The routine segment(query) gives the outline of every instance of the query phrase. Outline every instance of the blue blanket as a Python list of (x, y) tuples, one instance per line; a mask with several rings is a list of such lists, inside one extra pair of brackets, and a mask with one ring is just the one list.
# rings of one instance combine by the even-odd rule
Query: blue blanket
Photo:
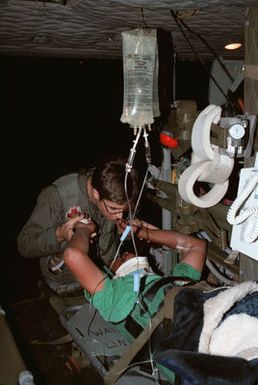
[(194, 288), (184, 288), (176, 297), (174, 307), (174, 318), (170, 335), (162, 340), (155, 348), (154, 359), (177, 374), (181, 381), (181, 385), (258, 385), (258, 284), (251, 280), (230, 288), (224, 287), (208, 292), (204, 292)]

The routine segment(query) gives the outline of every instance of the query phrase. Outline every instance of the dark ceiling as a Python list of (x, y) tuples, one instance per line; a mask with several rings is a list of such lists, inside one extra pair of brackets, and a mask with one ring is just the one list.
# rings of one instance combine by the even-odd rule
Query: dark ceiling
[[(212, 50), (217, 54), (225, 58), (244, 59), (245, 16), (247, 9), (253, 6), (257, 6), (257, 0), (190, 0), (186, 1), (178, 0), (165, 1), (121, 0), (53, 0), (49, 1), (31, 0), (0, 0), (0, 55), (57, 57), (100, 58), (121, 58), (122, 52), (121, 32), (142, 27), (165, 29), (171, 33), (175, 51), (179, 60), (195, 60), (197, 54), (204, 60), (210, 60), (213, 56)], [(243, 47), (238, 50), (225, 52), (224, 45), (234, 41), (242, 42)]]

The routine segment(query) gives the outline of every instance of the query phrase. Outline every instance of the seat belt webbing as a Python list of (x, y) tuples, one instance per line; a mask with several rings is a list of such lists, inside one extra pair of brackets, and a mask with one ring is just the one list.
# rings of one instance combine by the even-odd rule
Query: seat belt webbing
[(174, 299), (177, 294), (183, 287), (174, 287), (168, 291), (164, 299), (164, 305), (156, 315), (152, 319), (150, 325), (146, 327), (128, 348), (110, 370), (109, 370), (104, 378), (105, 385), (114, 385), (117, 379), (124, 371), (128, 366), (134, 357), (140, 350), (149, 339), (156, 328), (163, 320), (165, 318), (173, 319), (174, 309), (173, 302), (174, 304)]

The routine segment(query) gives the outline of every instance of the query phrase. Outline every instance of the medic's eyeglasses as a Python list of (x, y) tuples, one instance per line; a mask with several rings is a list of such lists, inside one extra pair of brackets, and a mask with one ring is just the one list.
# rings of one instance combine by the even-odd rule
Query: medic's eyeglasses
[(125, 210), (126, 209), (112, 207), (108, 205), (105, 201), (105, 199), (102, 199), (104, 206), (106, 210), (110, 215), (114, 215), (123, 213)]

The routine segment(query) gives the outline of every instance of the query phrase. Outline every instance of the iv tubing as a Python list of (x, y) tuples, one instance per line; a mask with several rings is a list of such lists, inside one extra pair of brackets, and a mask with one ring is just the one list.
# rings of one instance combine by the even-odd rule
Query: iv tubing
[(134, 144), (130, 151), (130, 152), (126, 166), (126, 172), (130, 172), (132, 168), (135, 155), (136, 151), (136, 147), (140, 137), (142, 130), (143, 127), (140, 127), (136, 138), (133, 142)]

